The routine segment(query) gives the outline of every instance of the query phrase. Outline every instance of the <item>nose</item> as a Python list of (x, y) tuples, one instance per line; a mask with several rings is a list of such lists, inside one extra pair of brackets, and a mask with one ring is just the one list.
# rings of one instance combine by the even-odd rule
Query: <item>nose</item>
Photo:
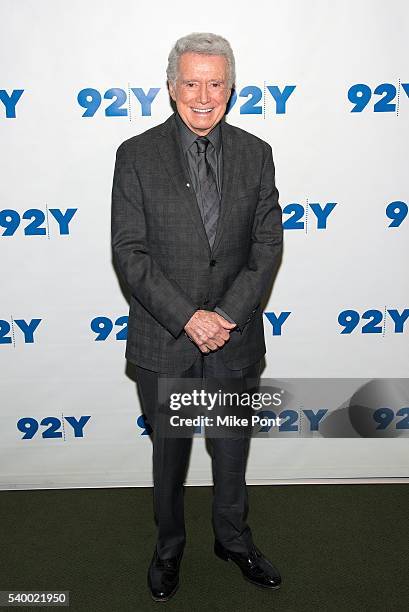
[(201, 83), (200, 86), (199, 95), (199, 99), (200, 103), (204, 105), (207, 104), (209, 98), (208, 94), (207, 83)]

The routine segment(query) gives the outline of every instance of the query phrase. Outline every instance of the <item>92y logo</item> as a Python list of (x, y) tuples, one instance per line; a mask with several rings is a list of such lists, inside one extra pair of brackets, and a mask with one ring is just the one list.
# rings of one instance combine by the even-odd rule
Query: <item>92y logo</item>
[[(5, 228), (1, 235), (5, 237), (14, 236), (19, 228), (25, 236), (47, 236), (49, 239), (54, 226), (57, 235), (69, 235), (70, 231), (70, 223), (78, 208), (69, 208), (64, 212), (60, 209), (46, 207), (46, 212), (36, 208), (27, 209), (22, 215), (18, 211), (11, 209), (4, 209), (0, 211), (0, 227)], [(31, 221), (28, 223), (23, 223), (23, 221)]]
[[(128, 87), (127, 89), (114, 87), (102, 92), (95, 88), (89, 87), (80, 90), (77, 95), (77, 102), (84, 110), (82, 117), (89, 118), (94, 116), (101, 107), (106, 117), (131, 117), (132, 113), (142, 116), (152, 116), (152, 106), (162, 88), (152, 87), (146, 91), (140, 87)], [(288, 102), (296, 87), (295, 85), (288, 85), (282, 86), (265, 84), (263, 88), (252, 84), (233, 91), (227, 107), (227, 114), (235, 106), (239, 108), (240, 115), (262, 115), (271, 107), (273, 112), (278, 115), (286, 114)], [(137, 103), (137, 111), (132, 111), (132, 105)]]
[(390, 83), (383, 83), (376, 86), (372, 90), (370, 86), (364, 83), (359, 83), (352, 85), (348, 91), (348, 99), (352, 104), (351, 113), (360, 113), (368, 106), (371, 101), (374, 103), (370, 107), (375, 113), (394, 112), (398, 115), (399, 111), (400, 102), (403, 93), (409, 98), (409, 83), (402, 83), (399, 78), (397, 85)]
[(329, 217), (334, 210), (337, 204), (336, 202), (330, 202), (323, 204), (311, 202), (311, 204), (307, 198), (305, 205), (295, 202), (288, 204), (283, 207), (283, 215), (287, 216), (283, 222), (283, 229), (288, 230), (304, 230), (307, 234), (309, 228), (314, 228), (318, 230), (323, 230), (327, 229), (327, 222)]
[(408, 206), (405, 202), (401, 201), (393, 201), (386, 206), (386, 216), (391, 220), (388, 226), (390, 228), (399, 227), (406, 218), (408, 214)]
[(25, 90), (19, 89), (12, 90), (10, 94), (4, 89), (0, 89), (0, 101), (3, 105), (5, 113), (5, 117), (8, 119), (12, 119), (16, 118), (16, 106)]
[(23, 434), (22, 439), (25, 440), (33, 439), (35, 436), (45, 438), (63, 438), (65, 441), (69, 434), (75, 438), (83, 438), (85, 425), (87, 424), (91, 417), (90, 415), (82, 416), (78, 418), (73, 416), (66, 416), (62, 415), (61, 419), (54, 416), (49, 416), (44, 418), (40, 421), (32, 417), (24, 417), (19, 419), (17, 423), (17, 429)]
[[(127, 340), (128, 320), (128, 315), (123, 315), (114, 320), (105, 316), (98, 316), (92, 319), (90, 323), (90, 328), (95, 334), (94, 341), (106, 341), (109, 337), (118, 340)], [(115, 333), (111, 335), (114, 329), (114, 324), (116, 327)]]
[(7, 320), (0, 319), (0, 345), (11, 344), (15, 347), (16, 345), (16, 339), (20, 340), (22, 338), (24, 344), (30, 344), (35, 342), (34, 335), (42, 319), (37, 318), (27, 321), (23, 319), (14, 319), (12, 316), (10, 322)]
[(409, 317), (409, 308), (405, 308), (400, 311), (396, 309), (386, 309), (386, 306), (383, 311), (376, 309), (369, 309), (361, 314), (358, 311), (351, 309), (341, 311), (338, 316), (338, 322), (342, 329), (339, 334), (350, 334), (356, 330), (361, 323), (361, 334), (379, 334), (384, 335), (388, 331), (395, 333), (404, 333), (406, 321)]

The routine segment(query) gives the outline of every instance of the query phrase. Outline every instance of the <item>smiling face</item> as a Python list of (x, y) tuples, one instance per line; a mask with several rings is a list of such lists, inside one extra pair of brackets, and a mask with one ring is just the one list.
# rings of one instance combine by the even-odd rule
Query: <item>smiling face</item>
[(194, 132), (200, 136), (206, 136), (221, 119), (225, 113), (231, 90), (228, 86), (228, 65), (225, 57), (217, 55), (205, 55), (191, 52), (187, 52), (182, 54), (179, 60), (177, 81), (175, 85), (169, 82), (170, 95), (175, 102), (180, 116), (187, 126)]

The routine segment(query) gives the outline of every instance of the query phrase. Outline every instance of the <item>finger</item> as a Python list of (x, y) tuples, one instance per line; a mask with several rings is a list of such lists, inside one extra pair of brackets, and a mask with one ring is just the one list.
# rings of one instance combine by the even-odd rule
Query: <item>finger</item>
[(204, 322), (201, 328), (201, 333), (203, 333), (206, 338), (212, 338), (219, 334), (223, 328), (221, 326), (210, 321), (211, 322)]
[(198, 344), (205, 344), (210, 335), (202, 326), (197, 326), (191, 333), (192, 336)]
[(205, 337), (214, 341), (217, 338), (221, 338), (225, 340), (229, 339), (230, 330), (226, 330), (225, 328), (218, 324), (212, 324), (204, 328)]
[(226, 329), (232, 329), (238, 325), (236, 323), (232, 323), (220, 316), (220, 318), (219, 322), (222, 327)]
[(230, 332), (226, 331), (225, 329), (221, 328), (218, 333), (209, 336), (210, 341), (218, 342), (222, 341), (223, 343), (229, 340), (230, 336)]
[(207, 346), (209, 342), (217, 343), (218, 346), (222, 346), (230, 337), (230, 333), (220, 326), (211, 326), (211, 329), (199, 329), (196, 333), (197, 343), (203, 344), (207, 344)]
[(218, 350), (216, 349), (220, 348), (219, 345), (214, 342), (210, 340), (209, 339), (206, 343), (206, 345), (209, 349), (213, 351), (214, 350)]
[(222, 340), (225, 342), (227, 342), (229, 340), (230, 336), (230, 332), (229, 332), (224, 329), (218, 334), (218, 338), (224, 339)]
[(218, 348), (221, 348), (225, 343), (225, 342), (222, 338), (218, 337), (214, 338), (213, 338), (206, 343), (209, 347), (209, 343), (210, 341), (217, 345)]

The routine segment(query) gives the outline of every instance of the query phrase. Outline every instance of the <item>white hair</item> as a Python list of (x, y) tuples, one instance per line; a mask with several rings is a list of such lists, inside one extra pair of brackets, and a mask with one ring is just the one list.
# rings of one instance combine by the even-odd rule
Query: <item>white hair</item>
[(235, 82), (235, 61), (233, 52), (229, 42), (221, 36), (211, 33), (192, 33), (177, 40), (168, 57), (167, 76), (169, 82), (175, 85), (178, 76), (179, 60), (183, 53), (192, 52), (207, 55), (219, 55), (225, 57), (228, 65), (228, 87), (232, 88)]

